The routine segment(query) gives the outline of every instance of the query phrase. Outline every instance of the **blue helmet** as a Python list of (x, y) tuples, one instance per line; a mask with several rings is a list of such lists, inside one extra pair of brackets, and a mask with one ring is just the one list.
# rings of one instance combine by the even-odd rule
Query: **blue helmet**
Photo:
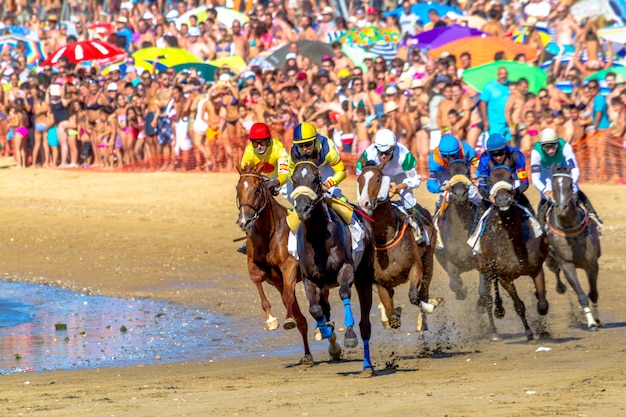
[(487, 141), (486, 147), (488, 152), (497, 151), (501, 150), (506, 149), (507, 145), (505, 138), (501, 135), (497, 133), (493, 133), (495, 134), (490, 135)]
[(460, 147), (458, 139), (454, 136), (450, 135), (444, 135), (441, 139), (439, 146), (439, 150), (441, 155), (455, 155), (460, 151)]

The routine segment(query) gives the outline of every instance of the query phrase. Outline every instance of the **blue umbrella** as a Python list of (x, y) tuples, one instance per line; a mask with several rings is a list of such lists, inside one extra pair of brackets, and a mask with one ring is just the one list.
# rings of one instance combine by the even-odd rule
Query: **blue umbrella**
[[(430, 22), (430, 18), (428, 17), (428, 13), (431, 9), (435, 10), (440, 17), (445, 16), (448, 12), (452, 12), (461, 15), (465, 14), (460, 9), (456, 8), (446, 5), (434, 2), (417, 3), (411, 6), (411, 13), (417, 15), (422, 23), (422, 24), (426, 24)], [(399, 7), (391, 11), (386, 13), (385, 16), (396, 15), (399, 17), (403, 15), (404, 11), (403, 7)]]
[(26, 37), (33, 40), (38, 40), (38, 34), (37, 34), (29, 29), (29, 28), (21, 26), (7, 26), (5, 27), (0, 29), (0, 31), (6, 31), (14, 35)]
[(396, 44), (378, 42), (369, 48), (369, 52), (381, 57), (389, 64), (391, 60), (395, 59), (397, 55), (398, 49), (398, 45)]

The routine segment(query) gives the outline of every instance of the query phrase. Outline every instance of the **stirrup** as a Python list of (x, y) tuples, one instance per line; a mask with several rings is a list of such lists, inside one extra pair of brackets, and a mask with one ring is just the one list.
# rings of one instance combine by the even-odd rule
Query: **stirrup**
[(596, 223), (596, 227), (598, 230), (599, 231), (602, 229), (603, 225), (602, 221), (599, 218), (596, 213), (592, 212), (589, 212), (589, 217)]
[(247, 243), (245, 242), (241, 247), (237, 248), (237, 252), (242, 254), (247, 255)]

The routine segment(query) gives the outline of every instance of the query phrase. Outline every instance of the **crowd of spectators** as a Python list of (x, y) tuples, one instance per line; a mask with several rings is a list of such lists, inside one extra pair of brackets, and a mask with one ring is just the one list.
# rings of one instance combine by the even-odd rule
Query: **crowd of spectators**
[[(3, 26), (22, 25), (38, 35), (45, 54), (51, 54), (63, 45), (96, 37), (87, 27), (96, 22), (113, 22), (114, 32), (105, 39), (129, 52), (123, 66), (77, 65), (63, 58), (58, 65), (28, 68), (21, 46), (1, 50), (0, 75), (3, 87), (0, 93), (0, 155), (13, 155), (17, 167), (78, 167), (222, 170), (232, 170), (241, 157), (249, 129), (255, 121), (269, 124), (274, 136), (289, 146), (294, 126), (305, 120), (336, 142), (347, 160), (368, 147), (377, 129), (389, 127), (416, 157), (420, 174), (426, 175), (428, 155), (442, 135), (452, 134), (479, 150), (487, 134), (498, 132), (528, 155), (542, 128), (550, 127), (572, 145), (596, 137), (587, 145), (615, 169), (612, 175), (621, 176), (624, 135), (626, 131), (626, 86), (623, 76), (610, 71), (600, 80), (586, 80), (591, 75), (618, 62), (613, 46), (598, 36), (599, 23), (592, 19), (579, 22), (569, 13), (570, 2), (538, 0), (501, 2), (480, 0), (452, 2), (465, 14), (428, 12), (430, 22), (422, 22), (411, 10), (412, 0), (399, 4), (394, 1), (347, 2), (348, 19), (325, 2), (270, 0), (250, 2), (199, 1), (112, 1), (67, 2), (66, 10), (59, 0), (35, 1), (17, 0), (8, 4)], [(361, 62), (353, 62), (342, 50), (341, 37), (348, 29), (371, 26), (398, 30), (401, 39), (441, 26), (470, 24), (471, 17), (485, 22), (478, 28), (491, 36), (509, 36), (523, 31), (525, 43), (537, 51), (537, 59), (529, 63), (546, 67), (548, 85), (535, 93), (529, 91), (527, 79), (511, 80), (504, 66), (482, 92), (463, 84), (463, 72), (472, 66), (472, 50), (456, 56), (445, 52), (435, 57), (419, 47), (400, 46), (394, 59), (369, 55)], [(250, 63), (244, 70), (223, 64), (209, 81), (196, 70), (159, 69), (158, 59), (151, 70), (136, 65), (132, 53), (151, 46), (184, 48), (205, 62), (237, 56), (249, 63), (281, 45), (290, 48), (282, 67), (271, 69)], [(332, 52), (316, 61), (298, 49), (300, 40), (327, 42)], [(563, 60), (547, 51), (539, 32), (548, 32), (557, 46), (574, 48), (573, 59)], [(220, 23), (216, 7), (235, 8), (250, 17), (248, 22)], [(181, 15), (206, 4), (207, 18), (190, 18), (188, 24), (176, 24)], [(401, 6), (405, 12), (387, 18), (385, 12)], [(500, 60), (506, 51), (498, 51), (492, 60)], [(60, 24), (61, 14), (73, 25)], [(522, 54), (514, 59), (528, 62)]]

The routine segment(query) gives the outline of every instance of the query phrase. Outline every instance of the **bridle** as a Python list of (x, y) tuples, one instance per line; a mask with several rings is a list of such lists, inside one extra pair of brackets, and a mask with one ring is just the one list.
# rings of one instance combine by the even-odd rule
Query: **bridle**
[[(371, 210), (374, 211), (380, 203), (384, 203), (390, 199), (388, 192), (383, 199), (379, 195), (373, 199), (370, 196)], [(375, 165), (370, 165), (363, 167), (361, 171), (362, 176), (366, 171), (371, 170), (376, 171), (382, 175), (383, 175), (382, 169)], [(360, 186), (357, 181), (358, 192), (358, 196), (362, 195), (361, 194)], [(363, 192), (367, 192), (367, 190), (363, 190)]]
[[(581, 223), (571, 228), (566, 228), (559, 224), (558, 218), (554, 218), (554, 223), (550, 221), (553, 210), (553, 206), (547, 212), (548, 223), (550, 231), (559, 236), (564, 237), (575, 237), (583, 233), (586, 229), (589, 222), (589, 213), (583, 206), (578, 206), (583, 209), (584, 217)], [(553, 173), (553, 178), (567, 178), (571, 179), (571, 175), (567, 173)], [(567, 202), (568, 205), (572, 199), (573, 201), (573, 195)], [(554, 201), (554, 207), (559, 207), (555, 203)], [(557, 179), (557, 183), (563, 180)]]
[(263, 184), (264, 179), (261, 175), (249, 173), (240, 174), (240, 177), (245, 177), (245, 176), (258, 178), (260, 180), (260, 184), (258, 189), (262, 195), (262, 201), (260, 198), (257, 205), (253, 205), (249, 203), (245, 202), (240, 202), (239, 197), (239, 186), (237, 189), (236, 203), (238, 210), (241, 210), (241, 207), (248, 207), (252, 209), (254, 213), (250, 219), (248, 224), (253, 224), (260, 216), (263, 210), (265, 209), (269, 202), (269, 198), (267, 189)]

